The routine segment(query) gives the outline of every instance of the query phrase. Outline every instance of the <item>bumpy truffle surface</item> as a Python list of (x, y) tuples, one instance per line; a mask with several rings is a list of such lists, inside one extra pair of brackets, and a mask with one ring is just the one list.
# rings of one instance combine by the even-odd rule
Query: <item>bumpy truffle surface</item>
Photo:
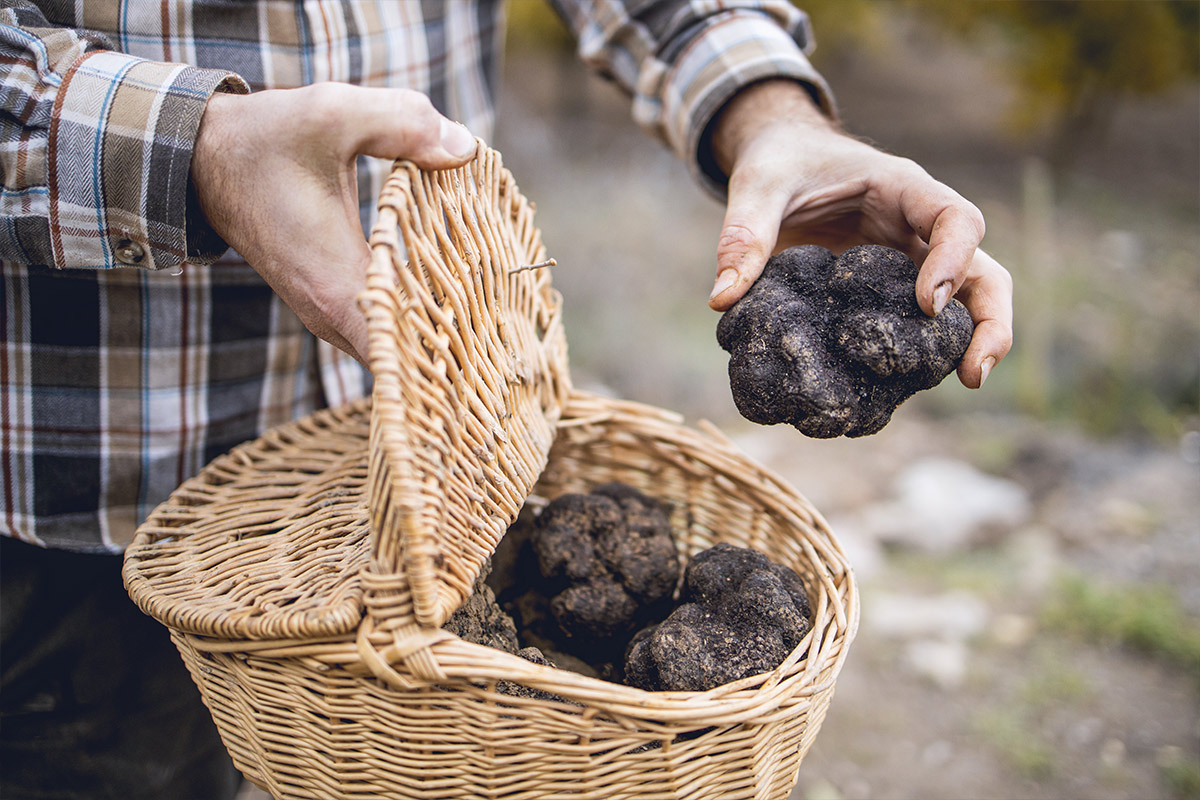
[(486, 563), (474, 585), (472, 593), (445, 623), (442, 628), (466, 641), (483, 645), (514, 654), (518, 653), (519, 645), (516, 627), (512, 619), (497, 603), (493, 590), (485, 583), (490, 569), (490, 563)]
[(626, 683), (650, 691), (705, 691), (738, 679), (775, 669), (811, 630), (811, 610), (802, 581), (791, 569), (773, 562), (759, 552), (726, 544), (719, 544), (694, 556), (685, 571), (684, 602), (661, 623), (638, 632), (630, 645), (625, 664)]
[(881, 431), (901, 403), (919, 391), (932, 388), (956, 368), (970, 342), (974, 327), (966, 308), (953, 298), (936, 318), (926, 317), (915, 300), (915, 283), (919, 269), (905, 253), (885, 247), (868, 244), (847, 250), (839, 257), (816, 245), (793, 247), (771, 258), (754, 287), (720, 319), (717, 329), (718, 343), (730, 353), (729, 374), (734, 401), (744, 417), (760, 424), (790, 423), (809, 437), (863, 436)]
[[(555, 662), (547, 657), (536, 647), (520, 647), (516, 627), (512, 618), (499, 606), (492, 588), (486, 583), (491, 567), (490, 563), (486, 563), (474, 585), (472, 593), (445, 623), (442, 628), (466, 641), (486, 646), (512, 654), (539, 665), (556, 667)], [(557, 695), (533, 689), (505, 680), (497, 681), (497, 691), (503, 694), (552, 700), (562, 700)]]
[(608, 483), (589, 494), (570, 493), (556, 498), (539, 514), (531, 541), (542, 573), (550, 582), (550, 611), (571, 645), (569, 649), (582, 655), (581, 648), (592, 655), (619, 637), (625, 637), (659, 605), (670, 600), (680, 571), (668, 516), (661, 504), (628, 486)]

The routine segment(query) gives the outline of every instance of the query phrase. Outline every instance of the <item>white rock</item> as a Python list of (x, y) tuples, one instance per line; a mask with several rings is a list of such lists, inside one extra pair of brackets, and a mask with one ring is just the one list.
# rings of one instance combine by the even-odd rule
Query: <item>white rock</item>
[(1007, 613), (996, 616), (990, 628), (991, 638), (997, 643), (1006, 647), (1013, 648), (1026, 645), (1033, 637), (1036, 632), (1036, 624), (1032, 618), (1026, 615)]
[(1052, 532), (1045, 527), (1035, 524), (1023, 528), (1006, 541), (1007, 550), (1016, 563), (1019, 584), (1026, 593), (1040, 594), (1050, 587), (1059, 574), (1061, 561), (1058, 544)]
[(965, 591), (954, 591), (933, 596), (910, 595), (891, 593), (875, 594), (867, 601), (863, 616), (863, 622), (879, 635), (900, 639), (935, 638), (951, 641), (961, 641), (977, 635), (988, 625), (989, 609), (977, 596)]
[(965, 644), (958, 640), (924, 639), (910, 642), (905, 649), (904, 660), (907, 667), (918, 675), (929, 680), (942, 689), (951, 690), (961, 687), (966, 677), (967, 671), (968, 651)]
[(880, 539), (932, 552), (950, 552), (974, 543), (989, 532), (1011, 530), (1026, 521), (1031, 516), (1031, 503), (1027, 492), (1016, 483), (982, 473), (966, 462), (936, 456), (918, 461), (901, 473), (893, 485), (892, 500), (863, 511), (862, 522)]
[(1183, 762), (1184, 758), (1183, 749), (1176, 745), (1164, 745), (1159, 747), (1155, 750), (1154, 761), (1155, 765), (1162, 769), (1170, 768), (1178, 765)]
[(804, 794), (804, 800), (843, 800), (843, 796), (833, 784), (825, 780), (820, 780), (809, 788)]
[(1100, 757), (1103, 764), (1108, 767), (1114, 767), (1120, 765), (1125, 759), (1127, 751), (1126, 745), (1121, 739), (1114, 737), (1110, 737), (1103, 742), (1100, 751)]

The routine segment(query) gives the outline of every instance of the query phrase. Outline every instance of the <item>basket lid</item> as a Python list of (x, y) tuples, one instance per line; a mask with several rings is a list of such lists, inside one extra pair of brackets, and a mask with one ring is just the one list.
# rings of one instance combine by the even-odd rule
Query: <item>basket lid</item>
[(439, 626), (470, 595), (475, 578), (520, 509), (546, 463), (556, 426), (570, 390), (560, 296), (551, 288), (549, 264), (532, 211), (497, 152), (480, 143), (478, 158), (459, 170), (424, 172), (407, 163), (394, 170), (381, 193), (380, 218), (371, 236), (373, 256), (363, 303), (368, 318), (370, 365), (375, 379), (371, 425), (370, 504), (374, 547), (369, 602), (377, 622), (391, 607), (399, 618), (413, 618), (422, 626)]
[(368, 319), (370, 365), (374, 378), (368, 434), (362, 406), (327, 410), (269, 432), (219, 458), (178, 489), (144, 522), (126, 553), (123, 575), (130, 595), (144, 611), (175, 630), (201, 635), (249, 639), (314, 638), (350, 633), (369, 612), (377, 625), (389, 619), (437, 627), (469, 596), (473, 582), (542, 471), (570, 388), (560, 298), (551, 285), (540, 233), (533, 223), (533, 211), (497, 152), (480, 143), (476, 159), (459, 169), (427, 172), (397, 161), (380, 195), (380, 217), (372, 232), (368, 288), (359, 300)]

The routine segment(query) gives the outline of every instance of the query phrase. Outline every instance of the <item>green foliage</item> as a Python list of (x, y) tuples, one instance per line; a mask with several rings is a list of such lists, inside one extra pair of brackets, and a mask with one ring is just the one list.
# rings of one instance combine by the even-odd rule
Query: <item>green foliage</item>
[(1133, 585), (1118, 588), (1100, 585), (1077, 575), (1061, 580), (1053, 597), (1042, 610), (1041, 621), (1050, 630), (1076, 635), (1093, 642), (1118, 644), (1182, 667), (1200, 681), (1200, 624), (1185, 614), (1172, 592), (1161, 586)]
[(538, 50), (543, 49), (572, 51), (575, 46), (574, 40), (566, 25), (556, 13), (548, 0), (510, 0), (507, 7), (507, 20), (506, 35), (510, 47)]
[(1011, 709), (994, 709), (977, 713), (972, 720), (972, 731), (986, 740), (1000, 752), (1022, 775), (1035, 780), (1045, 780), (1053, 775), (1055, 759), (1053, 751), (1023, 714)]
[(883, 33), (881, 27), (885, 21), (880, 4), (873, 0), (793, 0), (793, 4), (805, 11), (809, 17), (817, 48), (812, 56), (818, 66), (825, 60), (839, 57), (848, 51), (870, 46), (880, 41)]
[(1200, 800), (1200, 762), (1193, 760), (1186, 760), (1163, 766), (1161, 772), (1164, 785), (1173, 800)]
[(1062, 705), (1081, 702), (1092, 695), (1092, 686), (1085, 674), (1073, 666), (1069, 659), (1057, 654), (1052, 655), (1042, 654), (1035, 670), (1031, 670), (1028, 678), (1020, 690), (1020, 699), (1031, 708), (1044, 712)]
[(1114, 0), (1110, 2), (1078, 2), (1074, 0), (981, 0), (965, 3), (955, 0), (910, 0), (908, 5), (960, 32), (972, 33), (985, 26), (1000, 30), (1023, 57), (1023, 77), (1033, 89), (1062, 98), (1072, 96), (1075, 87), (1098, 79), (1107, 90), (1145, 94), (1165, 90), (1186, 79), (1200, 75), (1200, 42), (1196, 35), (1200, 22), (1200, 5), (1192, 0)]
[(1200, 5), (1193, 0), (1113, 0), (1109, 2), (1080, 2), (1073, 0), (909, 0), (907, 4), (934, 22), (963, 35), (999, 34), (1007, 45), (1009, 68), (1023, 91), (1014, 111), (1015, 122), (1028, 128), (1052, 119), (1056, 130), (1053, 159), (1057, 168), (1069, 160), (1081, 138), (1104, 132), (1114, 97), (1122, 94), (1149, 95), (1168, 90), (1200, 76)]

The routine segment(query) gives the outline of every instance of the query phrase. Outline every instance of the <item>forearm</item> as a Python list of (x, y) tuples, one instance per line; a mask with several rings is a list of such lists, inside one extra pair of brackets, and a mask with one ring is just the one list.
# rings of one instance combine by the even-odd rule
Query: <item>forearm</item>
[(616, 1), (554, 0), (554, 4), (578, 38), (580, 55), (587, 64), (614, 81), (632, 96), (634, 119), (647, 131), (666, 142), (691, 168), (693, 173), (706, 189), (718, 197), (726, 191), (724, 177), (711, 160), (709, 146), (710, 122), (722, 107), (751, 84), (774, 78), (784, 78), (803, 88), (828, 115), (835, 113), (832, 95), (825, 82), (805, 57), (813, 43), (806, 16), (791, 3), (780, 0), (738, 0), (719, 4), (681, 1), (637, 5)]
[(244, 83), (230, 73), (138, 59), (107, 49), (112, 44), (96, 34), (51, 25), (32, 4), (21, 3), (0, 13), (0, 78), (4, 89), (0, 131), (6, 141), (16, 143), (5, 161), (0, 192), (0, 210), (4, 223), (0, 239), (0, 256), (14, 261), (63, 268), (105, 268), (129, 266), (147, 269), (173, 268), (188, 260), (212, 260), (224, 246), (203, 224), (193, 225), (187, 216), (188, 171), (194, 139), (207, 98), (218, 89), (244, 91)]

